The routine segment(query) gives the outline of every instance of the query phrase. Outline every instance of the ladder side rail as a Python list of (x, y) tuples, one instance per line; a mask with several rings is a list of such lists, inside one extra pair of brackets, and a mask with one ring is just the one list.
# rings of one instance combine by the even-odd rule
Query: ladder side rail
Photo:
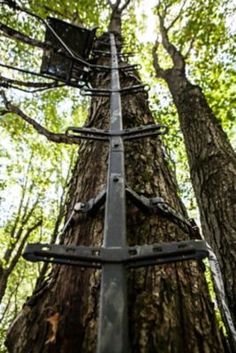
[[(102, 268), (101, 290), (100, 297), (99, 322), (98, 334), (97, 353), (126, 353), (129, 351), (128, 346), (129, 340), (128, 340), (127, 277), (126, 269), (124, 264), (104, 264)], [(125, 178), (124, 155), (124, 144), (121, 136), (110, 136), (110, 142), (109, 159), (107, 183), (107, 194), (105, 210), (105, 218), (103, 248), (116, 247), (126, 247), (126, 201)], [(110, 33), (111, 59), (111, 84), (110, 107), (110, 131), (122, 131), (123, 127), (120, 89), (120, 85), (118, 63), (118, 58), (114, 34)]]

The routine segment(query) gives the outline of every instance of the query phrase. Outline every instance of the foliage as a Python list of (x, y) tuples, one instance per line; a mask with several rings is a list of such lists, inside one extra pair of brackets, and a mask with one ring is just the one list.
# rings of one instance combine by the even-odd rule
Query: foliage
[[(17, 262), (16, 266), (12, 266), (20, 248), (28, 229), (41, 220), (42, 222), (26, 239), (30, 242), (52, 242), (54, 235), (54, 230), (57, 218), (63, 210), (59, 225), (62, 221), (64, 210), (66, 191), (69, 175), (75, 156), (75, 148), (58, 147), (46, 141), (26, 126), (21, 126), (21, 119), (8, 115), (3, 118), (2, 136), (5, 136), (5, 144), (0, 153), (2, 168), (1, 203), (2, 215), (0, 233), (0, 240), (1, 244), (0, 257), (7, 260), (1, 262), (4, 271), (11, 270), (5, 295), (0, 308), (0, 314), (2, 322), (2, 327), (0, 334), (4, 336), (4, 332), (21, 307), (27, 296), (31, 294), (35, 281), (38, 276), (41, 266), (27, 263), (21, 259)], [(12, 253), (9, 259), (5, 256), (12, 247)], [(9, 131), (6, 126), (8, 121)]]

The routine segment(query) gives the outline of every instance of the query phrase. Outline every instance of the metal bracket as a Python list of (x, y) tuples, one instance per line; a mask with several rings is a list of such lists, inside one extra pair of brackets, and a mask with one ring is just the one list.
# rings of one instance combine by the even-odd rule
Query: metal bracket
[[(105, 56), (111, 57), (109, 56), (111, 56), (111, 52), (110, 51), (94, 49), (92, 51), (92, 55)], [(120, 53), (122, 52), (118, 53), (117, 52), (117, 57), (120, 58), (129, 58), (129, 57), (137, 55), (137, 53), (131, 52), (124, 52)], [(140, 66), (142, 65), (137, 64)]]
[[(162, 197), (147, 198), (146, 196), (138, 195), (135, 191), (128, 187), (126, 187), (126, 194), (130, 197), (134, 204), (145, 211), (151, 211), (149, 210), (157, 211), (161, 212), (164, 216), (168, 217), (171, 221), (175, 223), (184, 231), (195, 236), (199, 236), (199, 231), (197, 225), (193, 219), (186, 219), (179, 213), (174, 210), (171, 206), (166, 203)], [(107, 191), (103, 189), (96, 197), (84, 202), (77, 202), (74, 206), (72, 213), (65, 225), (62, 232), (63, 232), (67, 229), (76, 213), (85, 213), (89, 214), (92, 213), (101, 207), (105, 203)], [(117, 146), (113, 147), (117, 149)]]
[[(130, 140), (160, 135), (166, 134), (168, 128), (164, 125), (158, 124), (151, 124), (122, 130), (104, 130), (93, 128), (68, 127), (66, 131), (66, 135), (70, 137), (75, 137), (81, 139), (88, 139), (104, 141), (108, 141), (112, 137), (121, 137), (126, 141)], [(70, 131), (73, 132), (74, 133), (70, 133)]]
[(127, 94), (143, 92), (148, 92), (150, 88), (148, 85), (145, 85), (141, 84), (139, 85), (134, 85), (129, 87), (125, 87), (121, 89), (117, 90), (108, 89), (104, 89), (92, 88), (84, 86), (80, 91), (81, 95), (86, 96), (98, 96), (111, 97), (109, 96), (113, 93)]
[[(168, 203), (166, 203), (162, 197), (158, 197), (148, 198), (142, 195), (137, 194), (134, 190), (129, 187), (126, 187), (126, 193), (137, 206), (145, 211), (150, 210), (154, 210), (158, 209), (159, 210), (166, 215), (176, 218), (180, 221), (186, 223), (189, 227), (194, 228), (195, 225), (192, 219), (188, 220), (183, 216), (175, 211)], [(74, 211), (77, 212), (87, 213), (93, 211), (97, 209), (105, 202), (106, 198), (106, 190), (102, 190), (96, 197), (89, 200), (85, 202), (77, 202), (74, 207)]]
[(134, 203), (136, 205), (140, 208), (146, 211), (149, 210), (159, 211), (162, 214), (167, 217), (173, 222), (177, 224), (182, 230), (191, 234), (198, 235), (199, 235), (199, 231), (197, 226), (194, 220), (190, 219), (186, 219), (185, 217), (175, 210), (161, 197), (148, 198), (142, 195), (138, 195), (135, 191), (128, 187), (127, 186), (126, 191), (127, 193), (130, 197)]
[(95, 198), (91, 198), (89, 201), (83, 202), (77, 202), (74, 207), (74, 211), (77, 213), (81, 212), (82, 213), (90, 213), (98, 209), (101, 205), (105, 203), (106, 197), (106, 190), (102, 190)]
[[(135, 64), (131, 65), (127, 65), (119, 66), (115, 69), (123, 72), (128, 72), (136, 70), (139, 70), (143, 67), (139, 64)], [(98, 54), (104, 56), (111, 56), (111, 54), (110, 52), (96, 51), (98, 50), (92, 52), (96, 54)], [(102, 68), (107, 71), (111, 71), (112, 68), (108, 66), (99, 66), (100, 69), (102, 69)], [(95, 69), (96, 71), (96, 67), (94, 64), (93, 66)]]
[(164, 243), (158, 243), (150, 245), (135, 246), (129, 247), (110, 247), (104, 248), (81, 246), (71, 246), (44, 244), (28, 244), (24, 252), (23, 257), (27, 260), (34, 262), (41, 261), (59, 264), (72, 265), (84, 267), (101, 268), (102, 265), (107, 264), (122, 264), (130, 268), (158, 265), (175, 262), (190, 260), (199, 260), (208, 256), (208, 249), (204, 240), (189, 240), (185, 241)]

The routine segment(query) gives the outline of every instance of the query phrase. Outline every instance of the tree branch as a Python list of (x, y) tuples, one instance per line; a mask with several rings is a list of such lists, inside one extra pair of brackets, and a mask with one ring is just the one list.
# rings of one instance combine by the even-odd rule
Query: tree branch
[(125, 4), (120, 8), (120, 9), (121, 14), (128, 6), (129, 5), (131, 0), (126, 0)]
[(28, 222), (32, 215), (34, 210), (38, 203), (38, 198), (28, 213), (27, 212), (28, 206), (26, 205), (24, 212), (25, 212), (20, 221), (21, 224), (18, 230), (13, 233), (11, 231), (11, 241), (9, 246), (6, 250), (3, 258), (6, 263), (8, 263), (11, 257), (13, 252), (17, 245), (20, 240), (22, 234), (24, 230), (24, 228)]
[(164, 4), (164, 2), (161, 3), (160, 0), (159, 0), (157, 4), (157, 13), (160, 14), (161, 14), (161, 7), (163, 7), (163, 14), (160, 16), (163, 16), (163, 19), (166, 15), (168, 10), (171, 6), (171, 3), (167, 4)]
[(156, 41), (152, 49), (153, 63), (154, 68), (156, 73), (156, 76), (159, 78), (164, 78), (165, 76), (165, 70), (161, 68), (160, 63), (159, 65), (159, 60), (157, 51), (159, 46), (159, 42), (157, 38)]
[(42, 225), (42, 219), (41, 219), (37, 222), (31, 227), (27, 229), (25, 234), (18, 248), (16, 253), (11, 261), (9, 267), (7, 268), (7, 272), (8, 271), (11, 273), (16, 265), (22, 253), (22, 251), (25, 245), (27, 240), (32, 232), (40, 226)]
[(30, 157), (30, 159), (27, 167), (26, 176), (24, 179), (24, 185), (23, 183), (22, 188), (19, 205), (18, 207), (16, 216), (10, 232), (10, 237), (13, 239), (21, 217), (22, 211), (24, 209), (24, 205), (26, 194), (28, 181), (29, 173), (31, 167), (32, 161)]
[(75, 144), (80, 144), (80, 140), (78, 138), (70, 137), (65, 134), (54, 133), (45, 128), (33, 119), (28, 116), (18, 107), (14, 105), (10, 102), (8, 101), (4, 91), (0, 91), (0, 95), (2, 96), (4, 104), (6, 108), (6, 111), (2, 111), (1, 113), (3, 114), (12, 113), (16, 114), (21, 117), (21, 118), (32, 126), (33, 126), (36, 131), (40, 134), (43, 135), (50, 141), (58, 143)]
[(119, 9), (120, 0), (117, 0), (115, 4), (111, 4), (111, 2), (110, 1), (110, 5), (112, 9), (111, 17), (110, 18), (110, 22), (108, 27), (109, 31), (118, 33), (120, 36), (121, 32), (121, 12)]
[[(29, 194), (28, 199), (24, 208), (24, 214), (22, 215), (21, 224), (24, 227), (28, 223), (31, 217), (32, 216), (35, 209), (39, 202), (39, 195), (29, 210), (29, 206), (31, 199), (30, 195)], [(31, 191), (35, 185), (34, 183), (31, 183), (30, 190)], [(18, 235), (16, 233), (15, 239), (18, 241), (20, 237), (16, 236)]]
[[(31, 88), (53, 88), (57, 87), (57, 82), (38, 82), (24, 81), (13, 79), (8, 78), (3, 76), (0, 74), (0, 82), (1, 82), (4, 84), (14, 84), (19, 86), (23, 86)], [(1, 83), (0, 84), (1, 86)]]
[(30, 37), (2, 23), (0, 23), (0, 31), (4, 32), (8, 37), (13, 38), (26, 44), (38, 47), (44, 49), (48, 48), (48, 45), (36, 39)]
[(120, 4), (121, 0), (117, 0), (116, 3), (112, 3), (111, 0), (107, 0), (108, 3), (113, 11), (116, 11), (118, 8)]
[[(62, 222), (63, 218), (65, 214), (65, 209), (67, 201), (66, 198), (66, 190), (69, 184), (70, 174), (71, 174), (72, 166), (74, 163), (74, 151), (73, 153), (70, 157), (70, 162), (65, 180), (65, 181), (62, 186), (62, 191), (58, 207), (59, 213), (58, 211), (58, 216), (54, 225), (54, 228), (50, 237), (50, 244), (55, 244), (58, 236), (59, 234), (59, 228)], [(37, 283), (40, 283), (44, 278), (48, 268), (48, 263), (45, 262), (42, 267), (39, 274), (38, 278)]]
[(168, 31), (164, 23), (164, 16), (160, 14), (160, 11), (158, 11), (158, 15), (159, 19), (161, 36), (162, 38), (162, 43), (165, 49), (170, 56), (174, 65), (174, 68), (179, 70), (184, 71), (185, 67), (185, 62), (184, 58), (180, 52), (177, 49), (170, 41), (168, 35)]
[(183, 1), (183, 3), (180, 9), (178, 14), (172, 21), (167, 28), (167, 33), (170, 29), (171, 28), (172, 28), (179, 18), (180, 18), (183, 11), (183, 9), (187, 1), (188, 0), (184, 0), (186, 1)]
[(110, 0), (107, 0), (107, 4), (109, 5), (112, 10), (114, 5), (115, 4), (112, 4)]
[(193, 47), (196, 37), (197, 36), (193, 36), (190, 42), (190, 43), (189, 47), (184, 56), (185, 61), (188, 57)]
[(114, 6), (114, 10), (117, 11), (119, 11), (119, 6), (121, 2), (121, 0), (116, 0), (116, 2)]

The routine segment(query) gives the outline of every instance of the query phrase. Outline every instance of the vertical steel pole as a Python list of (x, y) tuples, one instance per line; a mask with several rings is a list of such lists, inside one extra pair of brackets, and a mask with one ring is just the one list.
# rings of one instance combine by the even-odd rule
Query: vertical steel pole
[[(102, 273), (100, 299), (98, 338), (97, 353), (128, 353), (128, 323), (127, 300), (127, 278), (125, 266), (121, 264), (105, 264), (102, 268)], [(105, 213), (105, 219), (103, 247), (126, 247), (126, 211), (125, 188), (124, 148), (122, 138), (118, 136), (110, 138), (109, 162), (107, 184), (107, 195)], [(112, 91), (110, 101), (110, 131), (118, 130), (122, 131), (123, 127), (121, 103), (121, 99), (119, 91), (120, 87), (117, 52), (114, 34), (110, 34), (111, 60), (111, 89)]]

